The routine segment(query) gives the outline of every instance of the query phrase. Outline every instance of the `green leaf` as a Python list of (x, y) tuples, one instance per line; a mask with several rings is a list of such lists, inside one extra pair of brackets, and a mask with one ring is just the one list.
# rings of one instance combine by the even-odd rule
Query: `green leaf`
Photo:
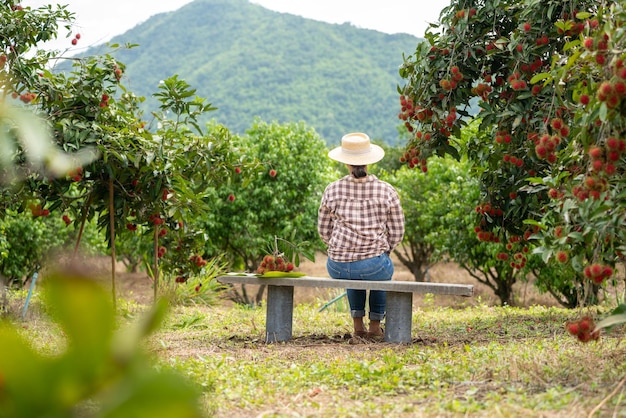
[(626, 313), (621, 313), (619, 314), (614, 314), (607, 317), (602, 320), (596, 324), (595, 331), (603, 328), (609, 328), (615, 325), (620, 325), (626, 323)]
[(116, 335), (112, 343), (112, 350), (117, 360), (123, 362), (130, 361), (136, 352), (137, 348), (140, 344), (142, 339), (156, 330), (162, 323), (168, 309), (168, 302), (166, 298), (161, 298), (154, 304), (150, 310), (143, 316), (141, 320)]
[(96, 357), (105, 350), (115, 327), (114, 311), (111, 298), (97, 281), (86, 279), (83, 272), (67, 269), (54, 272), (47, 277), (46, 284), (46, 297), (49, 304), (55, 307), (52, 314), (64, 329), (75, 350), (82, 354)]
[(607, 104), (603, 102), (600, 107), (599, 116), (600, 120), (604, 122), (608, 121), (607, 120), (608, 110)]
[(542, 229), (545, 229), (545, 225), (542, 223), (532, 219), (527, 219), (523, 221), (523, 224), (527, 225), (531, 225), (536, 226)]
[(626, 312), (626, 303), (623, 303), (619, 305), (611, 312), (612, 315), (619, 314), (625, 314)]
[(552, 77), (550, 73), (543, 72), (545, 73), (539, 73), (533, 76), (530, 81), (530, 84), (535, 84), (542, 80), (544, 80)]
[(0, 399), (0, 416), (7, 417), (17, 417), (38, 416), (45, 413), (50, 414), (52, 408), (45, 408), (44, 404), (49, 398), (50, 391), (46, 384), (51, 382), (47, 379), (33, 379), (37, 377), (46, 376), (49, 372), (49, 362), (33, 350), (29, 344), (8, 323), (0, 322), (0, 369), (2, 376), (2, 389)]
[(579, 62), (579, 58), (582, 53), (582, 49), (578, 49), (580, 50), (575, 50), (575, 52), (568, 58), (567, 63), (564, 67), (563, 65), (563, 71), (568, 71), (571, 67), (575, 65)]
[(581, 40), (577, 39), (576, 40), (569, 42), (566, 43), (563, 48), (563, 52), (565, 52), (575, 47), (579, 46), (581, 42), (579, 41)]
[(263, 278), (276, 278), (283, 277), (281, 278), (292, 277), (301, 277), (306, 276), (306, 274), (301, 272), (288, 272), (274, 271), (270, 271), (260, 275), (258, 275), (258, 277)]
[(203, 416), (199, 407), (198, 398), (200, 394), (199, 389), (181, 376), (171, 372), (163, 372), (158, 374), (149, 369), (142, 371), (138, 370), (132, 375), (127, 378), (125, 384), (118, 385), (104, 400), (104, 409), (98, 416), (105, 418), (123, 418), (127, 417), (146, 418), (156, 417), (199, 418)]

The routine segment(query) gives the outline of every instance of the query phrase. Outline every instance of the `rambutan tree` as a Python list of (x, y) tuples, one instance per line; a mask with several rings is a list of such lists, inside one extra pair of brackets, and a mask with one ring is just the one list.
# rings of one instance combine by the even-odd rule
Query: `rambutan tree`
[[(618, 2), (578, 0), (564, 2), (559, 0), (493, 1), (457, 0), (441, 12), (439, 25), (433, 25), (412, 55), (406, 57), (399, 73), (407, 81), (400, 89), (401, 110), (399, 115), (412, 135), (406, 149), (416, 156), (408, 165), (427, 171), (428, 158), (435, 155), (467, 156), (480, 176), (481, 198), (476, 223), (476, 238), (481, 241), (499, 242), (510, 257), (499, 260), (517, 269), (527, 268), (527, 258), (513, 266), (510, 253), (518, 246), (528, 247), (546, 263), (561, 263), (570, 267), (579, 303), (597, 300), (598, 291), (620, 279), (615, 270), (624, 255), (624, 210), (625, 118), (626, 76), (623, 23), (626, 16), (624, 5)], [(473, 118), (480, 118), (479, 134), (462, 147), (450, 140)]]
[[(165, 79), (155, 94), (161, 105), (150, 122), (137, 107), (143, 99), (135, 95), (124, 86), (124, 65), (111, 54), (89, 57), (66, 57), (57, 51), (38, 50), (39, 43), (55, 38), (62, 22), (68, 31), (68, 44), (77, 45), (81, 35), (72, 31), (73, 15), (62, 6), (37, 8), (23, 7), (11, 1), (0, 8), (0, 44), (0, 93), (2, 106), (0, 114), (0, 134), (2, 179), (0, 213), (6, 209), (21, 212), (30, 211), (34, 217), (57, 216), (78, 229), (76, 249), (87, 222), (94, 219), (105, 234), (111, 255), (113, 293), (115, 297), (116, 238), (123, 238), (126, 234), (143, 232), (152, 244), (146, 247), (146, 258), (154, 284), (156, 299), (161, 272), (167, 278), (181, 277), (183, 272), (198, 273), (200, 265), (194, 257), (203, 246), (202, 231), (193, 231), (185, 225), (185, 219), (211, 209), (206, 190), (236, 174), (235, 170), (246, 158), (232, 148), (227, 128), (206, 134), (197, 122), (199, 116), (215, 109), (203, 98), (196, 96), (193, 88), (175, 76)], [(67, 60), (73, 65), (65, 71), (53, 70), (54, 64)], [(120, 45), (109, 45), (113, 52)]]

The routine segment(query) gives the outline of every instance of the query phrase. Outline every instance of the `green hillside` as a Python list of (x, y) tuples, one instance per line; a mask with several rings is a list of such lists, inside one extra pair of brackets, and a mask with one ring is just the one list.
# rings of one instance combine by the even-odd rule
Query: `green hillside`
[[(156, 107), (156, 100), (149, 96), (156, 91), (159, 81), (176, 74), (197, 89), (197, 94), (219, 109), (208, 115), (236, 133), (243, 133), (256, 117), (269, 122), (303, 121), (316, 130), (330, 144), (335, 144), (344, 133), (357, 130), (369, 133), (372, 138), (390, 144), (398, 143), (399, 103), (396, 88), (402, 81), (397, 73), (404, 53), (412, 53), (420, 39), (408, 34), (389, 35), (376, 31), (357, 28), (349, 24), (329, 24), (269, 10), (245, 0), (197, 0), (176, 11), (157, 15), (127, 32), (112, 39), (111, 44), (140, 44), (137, 48), (117, 50), (113, 55), (127, 65), (125, 84), (137, 94), (146, 97), (145, 108), (147, 114)], [(107, 53), (107, 48), (101, 46), (90, 49), (87, 54)]]

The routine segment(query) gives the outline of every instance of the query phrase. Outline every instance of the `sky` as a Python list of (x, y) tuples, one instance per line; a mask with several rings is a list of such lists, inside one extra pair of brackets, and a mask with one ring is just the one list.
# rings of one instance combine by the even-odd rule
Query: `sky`
[[(359, 28), (376, 30), (386, 33), (408, 33), (422, 38), (429, 23), (435, 23), (441, 10), (450, 4), (450, 0), (248, 0), (271, 10), (293, 14), (329, 23), (343, 23), (348, 22)], [(70, 38), (65, 38), (65, 29), (61, 27), (60, 39), (45, 46), (63, 51), (68, 50), (68, 54), (79, 53), (84, 49), (107, 42), (113, 37), (127, 31), (156, 14), (175, 10), (194, 0), (23, 0), (20, 5), (35, 7), (50, 4), (63, 4), (68, 6), (68, 10), (75, 13), (74, 30)], [(70, 42), (75, 33), (80, 33), (80, 39), (74, 47)]]

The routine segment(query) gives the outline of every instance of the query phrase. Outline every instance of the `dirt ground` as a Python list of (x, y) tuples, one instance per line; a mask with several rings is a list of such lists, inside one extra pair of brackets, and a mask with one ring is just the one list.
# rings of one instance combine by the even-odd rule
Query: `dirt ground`
[[(470, 298), (455, 296), (435, 295), (434, 297), (414, 294), (414, 305), (465, 307), (479, 304), (492, 305), (499, 305), (499, 300), (490, 288), (483, 284), (478, 282), (465, 271), (453, 263), (438, 263), (429, 270), (431, 282), (470, 284), (474, 284), (474, 296)], [(144, 272), (128, 273), (122, 263), (117, 263), (116, 268), (116, 292), (119, 297), (142, 304), (150, 304), (153, 300), (153, 291), (152, 282)], [(555, 306), (555, 301), (548, 295), (539, 294), (531, 283), (518, 283), (515, 287), (516, 304), (520, 306), (543, 305)], [(294, 288), (294, 303), (325, 303), (342, 293), (339, 289), (305, 288)], [(326, 269), (326, 256), (322, 253), (318, 253), (314, 262), (305, 259), (296, 270), (305, 273), (310, 276), (328, 277)], [(111, 271), (111, 263), (110, 258), (105, 257), (90, 261), (92, 270), (100, 276), (105, 283), (110, 283)], [(412, 274), (393, 256), (395, 271), (394, 280), (401, 280), (410, 281), (414, 280)], [(247, 285), (248, 294), (253, 294), (257, 291), (253, 286)]]

